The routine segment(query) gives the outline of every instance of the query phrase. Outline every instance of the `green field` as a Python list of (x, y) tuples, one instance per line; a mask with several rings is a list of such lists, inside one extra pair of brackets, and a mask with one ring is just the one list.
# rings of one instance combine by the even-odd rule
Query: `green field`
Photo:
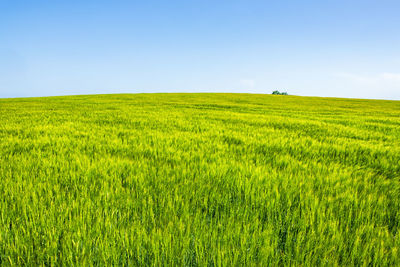
[(359, 265), (400, 266), (400, 101), (369, 100), (240, 94), (123, 94), (37, 98), (0, 99), (0, 265), (81, 265), (229, 266), (308, 265), (328, 266)]

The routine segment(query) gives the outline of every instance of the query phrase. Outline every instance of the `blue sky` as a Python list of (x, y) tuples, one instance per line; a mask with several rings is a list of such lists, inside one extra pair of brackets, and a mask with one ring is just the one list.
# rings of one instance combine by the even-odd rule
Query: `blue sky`
[(350, 0), (302, 1), (254, 1), (250, 0), (210, 1), (203, 0), (183, 1), (100, 1), (40, 1), (0, 0), (0, 97), (41, 96), (79, 94), (153, 92), (235, 92), (270, 93), (274, 90), (286, 91), (290, 94), (303, 95), (366, 98), (400, 99), (400, 0), (354, 1)]

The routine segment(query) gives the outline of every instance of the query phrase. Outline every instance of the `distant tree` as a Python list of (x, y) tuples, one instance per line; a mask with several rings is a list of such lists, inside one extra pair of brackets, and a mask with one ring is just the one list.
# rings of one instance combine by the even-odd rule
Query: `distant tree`
[(280, 92), (277, 90), (276, 90), (271, 93), (274, 95), (288, 95), (288, 93), (286, 92)]

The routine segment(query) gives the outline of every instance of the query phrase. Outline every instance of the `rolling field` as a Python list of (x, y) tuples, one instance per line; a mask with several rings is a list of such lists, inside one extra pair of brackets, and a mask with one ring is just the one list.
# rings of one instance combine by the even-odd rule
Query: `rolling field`
[(358, 265), (400, 266), (400, 101), (389, 101), (238, 94), (128, 94), (34, 98), (0, 99), (0, 265), (27, 265), (31, 266), (76, 265), (228, 266), (309, 265), (329, 266)]

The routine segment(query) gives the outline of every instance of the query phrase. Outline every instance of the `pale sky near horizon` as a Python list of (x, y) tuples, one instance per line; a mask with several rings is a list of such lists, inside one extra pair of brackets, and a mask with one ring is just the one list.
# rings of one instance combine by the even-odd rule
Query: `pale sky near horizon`
[(80, 94), (166, 92), (233, 92), (270, 93), (274, 90), (286, 91), (293, 95), (389, 99), (400, 100), (400, 1), (391, 0), (263, 1), (242, 0), (218, 1), (199, 0), (187, 1), (161, 0), (136, 1), (86, 0), (56, 1), (0, 0), (0, 98)]

